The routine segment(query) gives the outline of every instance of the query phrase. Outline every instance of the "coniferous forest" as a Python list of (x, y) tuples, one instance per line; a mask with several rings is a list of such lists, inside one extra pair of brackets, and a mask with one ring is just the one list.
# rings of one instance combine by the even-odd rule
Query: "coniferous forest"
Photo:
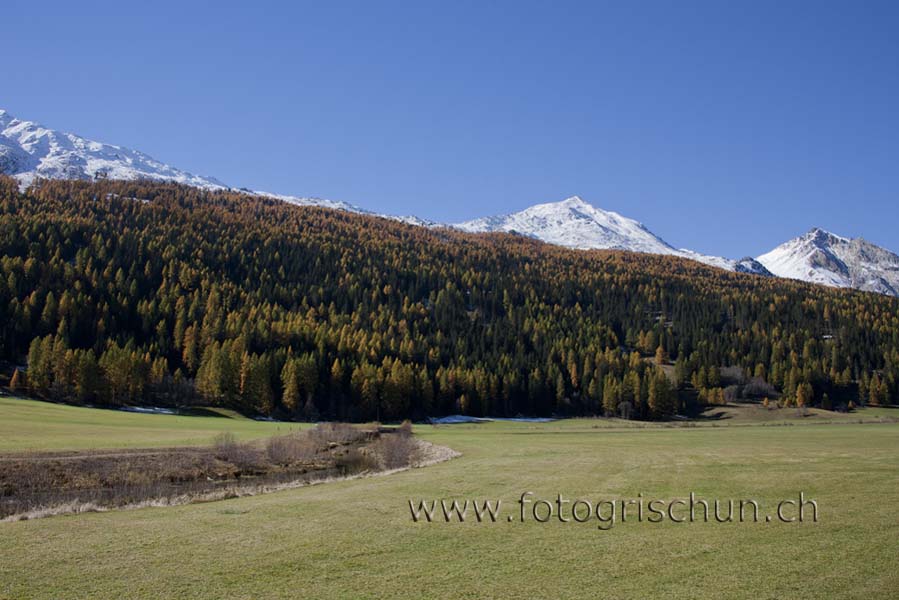
[(0, 177), (0, 354), (11, 389), (39, 397), (95, 405), (221, 405), (252, 414), (308, 419), (384, 420), (454, 413), (482, 416), (612, 414), (641, 419), (660, 419), (741, 398), (790, 406), (841, 409), (857, 404), (890, 404), (899, 400), (899, 299), (723, 271), (679, 258), (609, 251), (572, 251), (511, 234), (477, 235), (407, 225), (382, 218), (285, 203), (235, 192), (210, 192), (178, 185), (131, 182), (40, 181), (23, 194), (13, 179)]

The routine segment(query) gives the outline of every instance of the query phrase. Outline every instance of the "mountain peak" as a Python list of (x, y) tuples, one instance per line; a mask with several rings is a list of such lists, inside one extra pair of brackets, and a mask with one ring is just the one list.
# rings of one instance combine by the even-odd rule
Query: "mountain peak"
[(850, 238), (846, 238), (835, 234), (829, 231), (819, 227), (813, 227), (809, 232), (797, 239), (798, 240), (807, 240), (819, 246), (825, 247), (837, 243), (850, 241)]
[(821, 228), (817, 227), (814, 227), (806, 234), (803, 237), (810, 240), (818, 242), (824, 242), (832, 237), (831, 233)]
[(482, 218), (454, 225), (460, 229), (471, 232), (484, 232), (493, 231), (516, 232), (554, 244), (579, 249), (617, 249), (662, 254), (677, 254), (677, 251), (638, 222), (609, 211), (598, 209), (576, 195), (561, 201), (534, 205), (519, 212), (507, 215)]
[(848, 287), (885, 294), (899, 295), (899, 256), (860, 238), (854, 239), (840, 236), (815, 226), (806, 234), (788, 241), (765, 254), (759, 256), (757, 260), (776, 276), (795, 279), (837, 287)]
[(13, 176), (25, 187), (38, 177), (56, 179), (82, 179), (91, 180), (102, 176), (110, 179), (131, 180), (143, 179), (157, 181), (170, 181), (208, 189), (221, 189), (227, 187), (215, 178), (198, 176), (162, 163), (142, 153), (126, 148), (97, 142), (69, 133), (52, 130), (34, 122), (16, 119), (5, 110), (0, 109), (0, 173)]
[(815, 226), (817, 227), (812, 227), (806, 235), (810, 237), (822, 236), (841, 237), (825, 229)]
[(573, 196), (569, 197), (562, 201), (557, 204), (573, 206), (584, 206), (592, 208), (594, 207), (585, 201), (578, 195)]

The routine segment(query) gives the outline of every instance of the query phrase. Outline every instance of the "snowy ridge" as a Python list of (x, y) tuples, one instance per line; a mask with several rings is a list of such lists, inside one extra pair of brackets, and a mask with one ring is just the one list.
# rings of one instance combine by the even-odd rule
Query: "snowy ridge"
[(299, 206), (315, 206), (380, 217), (416, 226), (431, 228), (442, 227), (442, 224), (412, 215), (396, 216), (376, 213), (346, 202), (312, 197), (299, 197), (272, 193), (262, 191), (240, 190), (254, 195), (268, 197)]
[(440, 223), (412, 215), (394, 216), (382, 214), (378, 216), (407, 224), (421, 227), (432, 228), (444, 227), (444, 225)]
[(750, 274), (760, 275), (770, 277), (774, 275), (767, 268), (755, 259), (751, 257), (747, 257), (737, 260), (698, 253), (694, 251), (686, 249), (679, 249), (679, 256), (697, 261), (712, 266), (731, 271)]
[(298, 197), (294, 196), (277, 194), (263, 191), (240, 190), (254, 195), (267, 197), (300, 206), (312, 206), (328, 208), (364, 214), (374, 214), (357, 206), (341, 201), (336, 201), (312, 197)]
[(594, 207), (576, 195), (560, 202), (539, 204), (519, 212), (508, 215), (481, 218), (457, 224), (452, 227), (469, 232), (514, 232), (554, 244), (577, 249), (615, 249), (683, 257), (723, 269), (770, 276), (767, 270), (753, 259), (747, 258), (738, 261), (720, 257), (706, 255), (689, 250), (674, 248), (639, 222), (612, 211), (607, 211)]
[(758, 258), (759, 262), (777, 276), (837, 287), (848, 287), (885, 294), (899, 296), (899, 256), (860, 238), (852, 239), (836, 235), (819, 228), (815, 228), (807, 233), (783, 244)]
[(489, 232), (493, 231), (514, 232), (534, 237), (549, 243), (579, 249), (619, 249), (650, 253), (677, 255), (677, 251), (638, 222), (611, 211), (605, 211), (594, 207), (576, 195), (560, 202), (535, 205), (520, 212), (505, 216), (481, 218), (453, 225), (458, 229), (469, 232)]
[(14, 176), (26, 187), (37, 177), (57, 179), (88, 179), (103, 178), (127, 180), (144, 179), (158, 181), (170, 181), (208, 189), (222, 189), (226, 186), (214, 178), (197, 176), (162, 163), (143, 153), (126, 148), (92, 141), (70, 133), (57, 132), (30, 121), (17, 120), (4, 110), (0, 109), (0, 172)]

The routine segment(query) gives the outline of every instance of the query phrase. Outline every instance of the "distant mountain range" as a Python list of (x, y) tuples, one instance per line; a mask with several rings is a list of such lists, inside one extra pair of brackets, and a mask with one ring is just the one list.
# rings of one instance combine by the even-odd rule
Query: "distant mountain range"
[[(472, 233), (503, 231), (521, 234), (553, 244), (578, 249), (615, 249), (683, 257), (728, 270), (794, 279), (836, 287), (849, 287), (867, 291), (899, 296), (899, 256), (862, 239), (850, 239), (816, 228), (756, 258), (747, 257), (737, 260), (701, 254), (687, 249), (676, 249), (638, 222), (614, 212), (602, 210), (575, 196), (562, 201), (535, 205), (513, 214), (480, 218), (456, 224), (441, 224), (414, 216), (377, 215), (423, 227), (452, 227)], [(134, 150), (89, 140), (76, 135), (52, 130), (33, 122), (18, 120), (0, 109), (0, 172), (17, 178), (24, 187), (38, 178), (69, 179), (107, 179), (171, 181), (212, 190), (229, 188), (216, 178), (195, 175), (170, 166)], [(276, 198), (293, 204), (317, 206), (370, 214), (378, 214), (344, 202), (243, 190), (247, 192)]]

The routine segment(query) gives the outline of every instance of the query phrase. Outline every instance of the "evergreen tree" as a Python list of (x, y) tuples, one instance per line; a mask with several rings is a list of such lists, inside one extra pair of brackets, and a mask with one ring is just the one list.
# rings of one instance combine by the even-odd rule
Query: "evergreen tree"
[(301, 395), (297, 372), (297, 367), (295, 359), (290, 358), (285, 363), (281, 373), (281, 377), (283, 393), (282, 396), (282, 404), (287, 410), (291, 412), (295, 411), (300, 404), (301, 400)]
[(814, 392), (812, 387), (808, 382), (803, 382), (797, 386), (796, 397), (796, 405), (801, 408), (809, 406), (812, 404), (814, 397)]
[(665, 373), (659, 369), (650, 377), (648, 395), (648, 407), (653, 418), (660, 419), (668, 418), (674, 414), (676, 406), (676, 392)]

